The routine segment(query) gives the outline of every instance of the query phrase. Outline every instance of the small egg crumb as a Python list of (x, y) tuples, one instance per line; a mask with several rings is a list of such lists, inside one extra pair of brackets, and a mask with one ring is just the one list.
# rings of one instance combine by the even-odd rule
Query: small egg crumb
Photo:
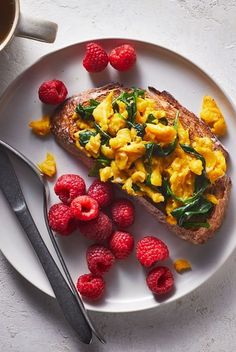
[(31, 121), (29, 124), (29, 126), (35, 134), (39, 135), (40, 136), (45, 136), (49, 134), (50, 132), (50, 117), (47, 115), (45, 115), (41, 118), (43, 119)]
[(47, 153), (46, 158), (43, 162), (37, 164), (37, 165), (39, 169), (43, 174), (47, 176), (52, 177), (56, 174), (56, 163), (54, 155), (50, 153)]
[(204, 96), (203, 98), (202, 109), (200, 113), (200, 116), (203, 121), (208, 124), (214, 134), (218, 136), (223, 136), (226, 134), (227, 128), (224, 117), (215, 100), (210, 96)]
[(174, 267), (177, 273), (182, 273), (186, 271), (188, 271), (192, 269), (192, 267), (188, 260), (184, 259), (176, 259), (174, 263)]

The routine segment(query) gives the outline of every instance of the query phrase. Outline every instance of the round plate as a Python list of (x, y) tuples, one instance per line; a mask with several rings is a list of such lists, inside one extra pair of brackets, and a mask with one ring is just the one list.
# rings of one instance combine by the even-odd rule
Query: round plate
[[(50, 151), (57, 157), (58, 175), (65, 173), (77, 173), (86, 179), (88, 186), (92, 180), (87, 175), (87, 169), (77, 160), (69, 155), (55, 143), (53, 137), (39, 138), (30, 132), (28, 125), (30, 120), (39, 118), (51, 109), (41, 104), (37, 96), (38, 87), (43, 81), (55, 78), (64, 81), (71, 95), (95, 86), (117, 81), (127, 86), (136, 86), (146, 88), (151, 85), (160, 90), (167, 90), (191, 111), (199, 114), (203, 96), (208, 94), (214, 97), (221, 108), (227, 122), (229, 133), (223, 142), (232, 156), (236, 148), (236, 126), (235, 111), (228, 97), (212, 79), (194, 64), (176, 53), (153, 44), (138, 41), (111, 39), (100, 40), (107, 51), (123, 42), (130, 42), (136, 47), (138, 60), (136, 66), (128, 72), (120, 73), (109, 67), (102, 73), (89, 75), (81, 64), (85, 49), (85, 43), (76, 44), (52, 53), (42, 58), (14, 81), (4, 94), (0, 102), (0, 138), (17, 148), (35, 163), (44, 159), (46, 152)], [(115, 266), (106, 276), (107, 289), (104, 300), (93, 304), (86, 303), (87, 309), (106, 312), (120, 312), (135, 311), (155, 307), (162, 303), (170, 302), (184, 296), (210, 278), (229, 256), (235, 247), (236, 242), (234, 217), (235, 201), (233, 195), (223, 225), (214, 238), (204, 245), (194, 245), (181, 240), (167, 230), (142, 208), (137, 205), (135, 225), (129, 230), (134, 234), (136, 240), (146, 235), (155, 235), (164, 240), (169, 247), (171, 259), (165, 264), (172, 267), (172, 259), (185, 258), (191, 262), (193, 270), (183, 275), (175, 274), (175, 289), (170, 296), (161, 301), (156, 300), (146, 286), (145, 279), (146, 273), (135, 259), (134, 253), (128, 260), (117, 262)], [(1, 242), (0, 246), (3, 253), (11, 263), (24, 277), (41, 290), (53, 297), (53, 293), (45, 275), (28, 241), (2, 195), (0, 201)], [(55, 255), (47, 233), (42, 214), (42, 198), (38, 184), (31, 171), (20, 162), (13, 160), (30, 209), (43, 237), (51, 252)], [(74, 280), (81, 274), (88, 272), (85, 260), (85, 251), (90, 242), (76, 233), (70, 237), (66, 238), (57, 237), (60, 246)], [(53, 192), (54, 180), (50, 182), (52, 203), (58, 201)], [(234, 165), (229, 165), (229, 172), (234, 184), (235, 172)]]

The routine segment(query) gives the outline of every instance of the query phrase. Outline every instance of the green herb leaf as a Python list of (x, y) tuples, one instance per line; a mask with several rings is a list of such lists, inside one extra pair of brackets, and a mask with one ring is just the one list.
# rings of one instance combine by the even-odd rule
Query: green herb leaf
[(171, 188), (168, 182), (167, 178), (163, 178), (161, 189), (161, 193), (163, 194), (165, 198), (167, 198), (171, 197), (177, 201), (184, 203), (185, 201), (183, 200), (179, 197), (175, 195), (171, 189)]
[(96, 159), (96, 162), (92, 169), (90, 170), (88, 176), (92, 176), (94, 177), (99, 176), (99, 172), (100, 168), (102, 168), (110, 165), (111, 164), (111, 160), (107, 158), (104, 156), (100, 156), (100, 157)]
[(195, 197), (204, 193), (204, 192), (207, 188), (209, 186), (210, 182), (205, 173), (202, 173), (202, 175), (196, 176), (195, 180), (195, 184), (194, 197)]
[(156, 145), (152, 142), (147, 143), (145, 144), (146, 154), (147, 163), (150, 164), (151, 164), (151, 160), (153, 153), (154, 149), (154, 145)]
[(137, 95), (138, 96), (139, 96), (143, 97), (145, 93), (145, 91), (139, 88), (133, 87), (132, 88)]
[(100, 134), (102, 138), (101, 140), (101, 144), (105, 144), (109, 142), (107, 141), (109, 141), (111, 137), (104, 131), (102, 129), (99, 125), (99, 123), (98, 125), (95, 121), (94, 125), (96, 129), (97, 133), (99, 133)]
[(187, 153), (194, 155), (197, 159), (201, 160), (203, 165), (203, 169), (205, 169), (206, 165), (205, 158), (195, 150), (192, 146), (183, 144), (180, 144), (181, 148)]
[(179, 226), (183, 226), (183, 222), (184, 223), (188, 222), (192, 218), (197, 216), (203, 218), (201, 217), (207, 218), (209, 214), (213, 207), (213, 204), (204, 198), (200, 197), (189, 203), (183, 206), (173, 210), (171, 213), (177, 220)]
[(195, 188), (193, 197), (192, 197), (185, 201), (185, 203), (187, 203), (193, 201), (193, 200), (198, 198), (199, 195), (203, 194), (205, 190), (206, 190), (210, 183), (210, 182), (207, 176), (205, 168), (206, 166), (206, 162), (204, 157), (200, 154), (192, 147), (188, 145), (180, 144), (181, 147), (185, 152), (193, 155), (198, 159), (202, 161), (203, 169), (202, 174), (195, 177)]
[(147, 118), (146, 123), (154, 123), (152, 122), (156, 121), (156, 119), (154, 115), (153, 114), (149, 114)]
[(145, 130), (146, 126), (147, 125), (143, 124), (136, 123), (134, 126), (134, 127), (137, 132), (137, 136), (144, 138), (143, 137), (145, 133)]
[(134, 184), (132, 184), (132, 187), (135, 192), (136, 192), (140, 191), (140, 187), (138, 185)]
[(76, 108), (75, 107), (75, 112), (79, 114), (81, 118), (87, 121), (92, 119), (92, 114), (94, 110), (99, 104), (100, 103), (93, 99), (90, 99), (89, 101), (89, 105), (87, 106), (83, 106), (82, 104), (78, 104)]
[[(196, 176), (195, 182), (195, 190), (193, 196), (189, 198), (185, 199), (183, 199), (175, 195), (171, 189), (171, 188), (166, 178), (163, 179), (162, 188), (162, 194), (163, 194), (165, 198), (167, 198), (171, 197), (177, 201), (182, 202), (180, 203), (186, 204), (191, 203), (200, 197), (204, 192), (208, 186), (209, 184), (209, 180), (205, 178), (202, 179), (202, 181), (200, 181), (201, 176)], [(199, 183), (199, 188), (196, 188), (196, 182)], [(198, 178), (198, 181), (196, 181), (197, 180)]]
[(154, 187), (151, 182), (151, 173), (148, 173), (146, 179), (145, 183), (147, 186)]
[[(154, 125), (156, 120), (157, 122), (157, 118), (155, 118), (155, 116), (153, 114), (149, 114), (147, 118), (146, 123), (154, 123)], [(168, 121), (166, 117), (162, 117), (158, 119), (158, 122), (166, 126), (168, 125)]]
[(119, 112), (119, 108), (117, 102), (118, 101), (122, 101), (126, 106), (126, 107), (128, 114), (128, 120), (132, 123), (134, 123), (137, 112), (137, 98), (138, 96), (142, 96), (144, 95), (144, 91), (140, 89), (136, 88), (133, 88), (133, 91), (129, 92), (123, 92), (112, 102), (113, 110)]
[(117, 102), (116, 101), (112, 104), (113, 110), (115, 113), (119, 113), (119, 106)]
[(91, 131), (89, 130), (85, 130), (87, 131), (80, 132), (79, 135), (79, 142), (81, 146), (85, 147), (85, 146), (89, 141), (92, 136), (96, 136), (96, 132)]
[(126, 121), (129, 126), (133, 128), (137, 131), (137, 135), (140, 137), (143, 137), (145, 133), (146, 124), (142, 124), (136, 123), (134, 124), (127, 120), (128, 121)]
[(94, 99), (90, 99), (89, 102), (90, 106), (93, 107), (91, 106), (96, 107), (101, 103), (99, 102)]
[(159, 118), (158, 122), (159, 122), (164, 125), (167, 126), (168, 125), (168, 121), (166, 117), (162, 117), (160, 118)]

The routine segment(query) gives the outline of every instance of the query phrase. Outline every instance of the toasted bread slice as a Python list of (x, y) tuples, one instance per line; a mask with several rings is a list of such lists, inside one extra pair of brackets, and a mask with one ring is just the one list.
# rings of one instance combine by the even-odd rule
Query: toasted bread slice
[[(91, 99), (102, 101), (112, 89), (116, 97), (123, 91), (129, 91), (129, 88), (124, 88), (117, 84), (110, 84), (102, 87), (92, 89), (72, 97), (66, 100), (63, 105), (59, 106), (53, 114), (51, 120), (51, 129), (58, 143), (70, 153), (79, 159), (90, 169), (96, 160), (88, 157), (76, 147), (74, 139), (74, 134), (78, 129), (75, 121), (72, 117), (75, 109), (78, 104), (87, 102)], [(173, 232), (183, 239), (191, 242), (195, 244), (203, 243), (213, 236), (216, 231), (222, 224), (225, 212), (228, 204), (231, 186), (231, 179), (226, 175), (217, 180), (211, 189), (218, 199), (218, 203), (214, 208), (208, 221), (210, 228), (201, 228), (194, 230), (181, 227), (177, 225), (172, 225), (166, 222), (166, 215), (160, 206), (146, 197), (136, 197), (136, 200), (140, 202), (148, 211), (156, 217), (158, 221), (164, 224)], [(168, 119), (174, 120), (177, 110), (180, 110), (180, 121), (184, 128), (188, 128), (190, 140), (193, 140), (195, 136), (202, 137), (207, 137), (211, 138), (214, 144), (214, 149), (220, 149), (226, 158), (227, 152), (206, 124), (195, 115), (184, 107), (168, 93), (165, 91), (161, 92), (149, 86), (149, 90), (145, 92), (145, 96), (153, 99), (157, 102), (158, 108), (168, 111)]]

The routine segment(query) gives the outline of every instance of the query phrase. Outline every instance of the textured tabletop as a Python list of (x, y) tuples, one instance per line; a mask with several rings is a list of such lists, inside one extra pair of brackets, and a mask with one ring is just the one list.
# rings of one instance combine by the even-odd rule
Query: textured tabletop
[[(64, 321), (55, 301), (36, 289), (16, 272), (0, 253), (0, 351), (5, 352), (53, 352), (96, 351), (117, 352), (122, 351), (147, 352), (236, 352), (236, 301), (235, 297), (236, 287), (235, 252), (224, 266), (206, 283), (195, 291), (177, 302), (148, 311), (128, 314), (111, 314), (91, 313), (92, 318), (108, 341), (107, 345), (101, 345), (95, 340), (91, 346), (82, 345)], [(0, 53), (0, 94), (17, 75), (41, 56), (63, 46), (87, 39), (112, 36), (140, 39), (157, 43), (179, 52), (199, 65), (216, 79), (235, 101), (236, 98), (236, 0), (113, 0), (109, 1), (105, 0), (90, 1), (86, 0), (21, 0), (22, 12), (55, 21), (60, 25), (56, 42), (52, 45), (40, 43), (16, 37), (5, 50)]]

